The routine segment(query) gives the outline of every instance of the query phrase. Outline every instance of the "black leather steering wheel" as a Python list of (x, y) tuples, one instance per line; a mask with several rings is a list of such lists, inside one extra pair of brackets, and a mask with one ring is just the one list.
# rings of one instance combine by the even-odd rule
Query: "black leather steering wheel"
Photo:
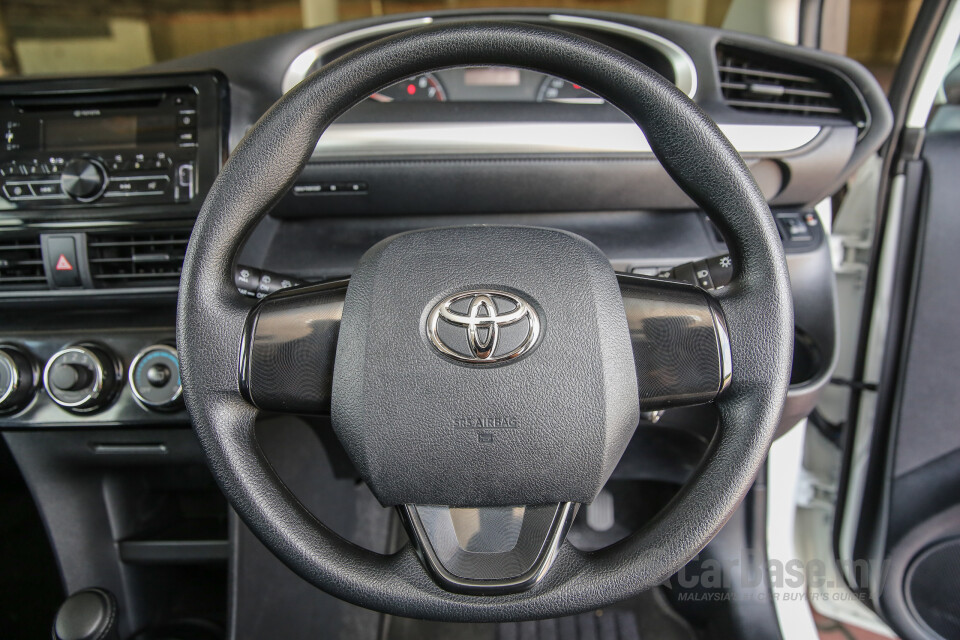
[[(176, 322), (185, 400), (213, 473), (238, 514), (274, 554), (306, 580), (343, 600), (391, 614), (458, 621), (491, 621), (555, 617), (609, 605), (660, 583), (686, 564), (726, 522), (748, 490), (766, 455), (781, 413), (789, 379), (793, 329), (792, 301), (782, 247), (765, 199), (739, 156), (708, 116), (666, 80), (629, 56), (576, 35), (518, 23), (477, 22), (425, 28), (376, 42), (324, 66), (277, 102), (238, 145), (215, 182), (199, 214), (184, 262)], [(474, 64), (520, 66), (581, 82), (637, 121), (666, 170), (722, 230), (735, 264), (734, 281), (715, 296), (684, 284), (614, 274), (600, 250), (578, 236), (551, 229), (487, 226), (420, 230), (387, 239), (366, 253), (351, 280), (280, 291), (254, 306), (236, 291), (232, 275), (235, 256), (248, 233), (295, 181), (327, 125), (354, 104), (391, 83), (429, 70)], [(600, 491), (637, 425), (640, 411), (715, 400), (720, 418), (716, 437), (690, 481), (649, 525), (611, 547), (587, 554), (563, 541), (578, 504), (589, 503)], [(259, 411), (331, 413), (335, 430), (357, 469), (383, 504), (399, 508), (412, 542), (390, 556), (374, 553), (340, 538), (312, 516), (279, 480), (258, 445), (253, 426)]]

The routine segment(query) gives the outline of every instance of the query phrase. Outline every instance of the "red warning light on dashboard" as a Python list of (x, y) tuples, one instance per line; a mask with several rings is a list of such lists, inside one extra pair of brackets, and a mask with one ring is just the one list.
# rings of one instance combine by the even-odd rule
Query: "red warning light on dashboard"
[(69, 262), (64, 254), (60, 254), (59, 258), (54, 268), (58, 271), (73, 271), (74, 268), (72, 264)]

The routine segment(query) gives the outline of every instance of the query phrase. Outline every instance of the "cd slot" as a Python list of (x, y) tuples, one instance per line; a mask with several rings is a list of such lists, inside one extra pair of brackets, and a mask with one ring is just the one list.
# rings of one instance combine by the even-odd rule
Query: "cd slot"
[(163, 92), (150, 91), (146, 92), (122, 93), (116, 94), (102, 93), (49, 96), (35, 96), (16, 98), (12, 101), (13, 105), (24, 112), (51, 111), (73, 111), (77, 109), (96, 107), (134, 109), (148, 109), (155, 108), (162, 103), (167, 93)]

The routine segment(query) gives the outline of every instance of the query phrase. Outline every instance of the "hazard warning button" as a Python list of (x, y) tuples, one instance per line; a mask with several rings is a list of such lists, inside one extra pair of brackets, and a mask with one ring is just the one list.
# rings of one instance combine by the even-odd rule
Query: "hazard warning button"
[(61, 253), (56, 263), (55, 270), (60, 271), (72, 271), (75, 269), (66, 257), (65, 254)]
[(81, 281), (77, 259), (76, 240), (73, 236), (47, 236), (45, 246), (45, 259), (47, 266), (47, 272), (54, 286), (59, 288), (66, 287), (80, 287)]

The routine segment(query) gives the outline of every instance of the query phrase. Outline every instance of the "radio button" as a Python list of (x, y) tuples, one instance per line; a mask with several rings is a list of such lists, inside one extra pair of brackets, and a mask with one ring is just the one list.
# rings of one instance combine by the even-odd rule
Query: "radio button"
[(169, 183), (169, 178), (165, 176), (152, 176), (138, 179), (137, 184), (139, 191), (145, 195), (160, 195), (166, 190)]
[(142, 196), (160, 195), (165, 192), (169, 184), (169, 178), (166, 176), (139, 176), (137, 177), (114, 178), (110, 181), (108, 191), (104, 194), (108, 197), (119, 197)]
[(176, 179), (176, 188), (175, 190), (177, 202), (191, 201), (194, 196), (195, 184), (195, 173), (193, 163), (185, 163), (177, 166)]
[(9, 151), (17, 151), (23, 149), (37, 148), (39, 143), (39, 124), (36, 122), (27, 121), (23, 123), (19, 121), (6, 121), (6, 129), (2, 132), (4, 150)]
[(134, 182), (128, 179), (112, 179), (109, 184), (109, 190), (106, 195), (114, 195), (118, 193), (131, 193), (135, 191)]
[(32, 185), (34, 193), (37, 197), (48, 198), (57, 198), (64, 197), (64, 195), (59, 182), (47, 181), (43, 181), (41, 182), (37, 182)]
[(31, 198), (34, 196), (31, 186), (28, 182), (7, 182), (3, 187), (4, 196), (9, 200), (23, 200)]

